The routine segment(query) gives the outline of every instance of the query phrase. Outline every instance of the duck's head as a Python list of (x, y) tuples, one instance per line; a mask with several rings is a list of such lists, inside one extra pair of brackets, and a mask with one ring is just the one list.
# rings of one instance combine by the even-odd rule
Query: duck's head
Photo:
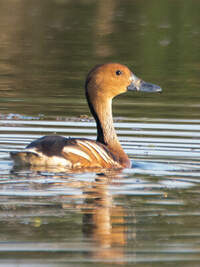
[(105, 99), (103, 98), (111, 99), (120, 94), (130, 90), (131, 91), (152, 92), (160, 92), (163, 90), (159, 86), (149, 83), (145, 82), (137, 77), (133, 73), (129, 68), (124, 65), (117, 63), (108, 63), (100, 65), (93, 68), (89, 73), (86, 80), (86, 94), (89, 95), (90, 99), (98, 98)]

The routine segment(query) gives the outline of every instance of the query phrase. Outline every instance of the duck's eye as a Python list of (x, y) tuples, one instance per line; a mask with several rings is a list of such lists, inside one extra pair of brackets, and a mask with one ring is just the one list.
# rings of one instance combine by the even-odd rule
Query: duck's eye
[(122, 71), (118, 70), (116, 71), (116, 75), (121, 75), (122, 73)]

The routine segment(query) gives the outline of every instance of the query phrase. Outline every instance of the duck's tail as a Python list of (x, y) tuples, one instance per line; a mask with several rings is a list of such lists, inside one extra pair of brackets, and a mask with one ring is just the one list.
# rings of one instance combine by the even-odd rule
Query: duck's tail
[(14, 151), (10, 152), (10, 155), (13, 161), (14, 161), (14, 165), (18, 166), (21, 165), (19, 166), (27, 165), (31, 165), (34, 161), (34, 163), (40, 161), (40, 156), (35, 152), (29, 151), (23, 150), (25, 151)]

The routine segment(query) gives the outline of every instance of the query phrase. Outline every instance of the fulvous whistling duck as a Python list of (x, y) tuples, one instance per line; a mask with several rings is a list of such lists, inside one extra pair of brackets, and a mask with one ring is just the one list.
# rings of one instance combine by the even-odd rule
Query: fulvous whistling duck
[(23, 151), (17, 152), (11, 152), (11, 156), (16, 165), (64, 166), (67, 168), (86, 168), (90, 167), (97, 168), (124, 168), (132, 166), (130, 160), (125, 152), (119, 142), (114, 128), (112, 114), (112, 99), (116, 96), (127, 91), (156, 92), (160, 92), (162, 91), (160, 87), (151, 83), (147, 83), (135, 76), (126, 66), (116, 63), (108, 63), (96, 66), (90, 71), (87, 77), (85, 85), (85, 91), (87, 100), (90, 110), (96, 121), (97, 127), (97, 140), (95, 141), (84, 138), (67, 138), (55, 135), (42, 137), (29, 144)]

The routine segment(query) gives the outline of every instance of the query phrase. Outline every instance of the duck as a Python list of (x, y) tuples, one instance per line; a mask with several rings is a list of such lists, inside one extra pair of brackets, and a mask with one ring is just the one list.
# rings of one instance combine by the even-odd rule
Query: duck
[(55, 135), (44, 136), (32, 142), (22, 151), (12, 151), (10, 154), (15, 166), (16, 165), (41, 166), (63, 166), (70, 169), (91, 168), (118, 168), (131, 168), (131, 161), (123, 149), (119, 141), (113, 124), (112, 107), (112, 99), (117, 96), (128, 91), (137, 92), (142, 92), (157, 93), (162, 91), (161, 86), (146, 82), (139, 78), (125, 65), (118, 63), (105, 63), (94, 67), (93, 67), (86, 77), (85, 86), (85, 94), (90, 111), (96, 121), (97, 131), (97, 140), (91, 140), (87, 138), (74, 138)]

